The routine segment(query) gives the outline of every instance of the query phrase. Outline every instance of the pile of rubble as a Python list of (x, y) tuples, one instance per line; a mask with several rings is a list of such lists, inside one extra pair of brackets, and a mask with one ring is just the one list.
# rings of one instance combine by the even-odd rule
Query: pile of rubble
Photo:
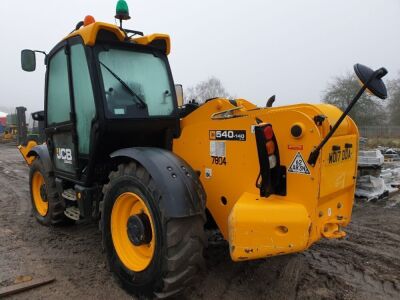
[[(399, 151), (398, 150), (380, 147), (375, 150), (359, 150), (357, 183), (355, 197), (366, 199), (367, 201), (383, 199), (388, 197), (391, 194), (399, 191), (400, 183), (400, 164), (395, 162), (400, 161)], [(360, 141), (361, 146), (363, 141)]]
[(396, 149), (384, 147), (378, 147), (378, 150), (382, 152), (380, 153), (383, 153), (385, 160), (386, 161), (400, 161), (400, 157), (399, 153), (400, 153), (399, 149)]

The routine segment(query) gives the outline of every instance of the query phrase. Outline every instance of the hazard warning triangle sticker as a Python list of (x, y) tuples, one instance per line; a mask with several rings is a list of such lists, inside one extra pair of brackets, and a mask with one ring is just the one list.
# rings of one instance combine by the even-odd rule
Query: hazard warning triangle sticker
[(297, 152), (296, 156), (295, 157), (288, 170), (289, 173), (293, 173), (300, 174), (310, 175), (310, 172), (300, 152)]

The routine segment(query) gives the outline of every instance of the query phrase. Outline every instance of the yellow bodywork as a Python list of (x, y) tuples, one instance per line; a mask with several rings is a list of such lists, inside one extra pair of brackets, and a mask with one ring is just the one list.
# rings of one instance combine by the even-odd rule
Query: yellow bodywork
[(14, 135), (10, 133), (4, 133), (3, 135), (3, 139), (6, 140), (12, 140), (14, 137)]
[[(260, 197), (260, 191), (255, 185), (260, 170), (254, 128), (257, 124), (256, 118), (263, 122), (272, 124), (278, 146), (281, 164), (288, 169), (299, 152), (306, 164), (310, 153), (320, 142), (340, 116), (342, 112), (335, 107), (327, 104), (312, 105), (304, 104), (272, 108), (258, 108), (246, 100), (237, 100), (237, 107), (225, 99), (217, 99), (208, 102), (181, 120), (182, 135), (174, 141), (173, 151), (184, 159), (196, 170), (201, 172), (201, 179), (207, 194), (207, 207), (225, 238), (229, 241), (231, 257), (236, 261), (302, 251), (321, 238), (340, 238), (346, 234), (340, 228), (349, 224), (353, 203), (356, 173), (356, 160), (358, 149), (358, 129), (348, 116), (343, 122), (334, 135), (324, 147), (315, 166), (307, 165), (310, 175), (286, 172), (287, 190), (286, 196), (272, 195), (268, 197)], [(221, 141), (225, 150), (225, 164), (217, 164), (211, 156), (213, 137), (216, 130), (246, 130), (246, 141), (229, 140)], [(344, 160), (332, 161), (332, 146), (336, 145), (345, 150), (346, 144), (351, 145)], [(291, 127), (296, 124), (303, 128), (303, 133), (298, 139), (291, 136)], [(328, 118), (318, 127), (313, 118), (318, 115), (324, 115)]]
[[(100, 30), (105, 30), (110, 32), (114, 34), (120, 42), (124, 41), (126, 37), (125, 33), (117, 26), (112, 24), (101, 22), (96, 22), (86, 26), (83, 26), (79, 29), (74, 31), (65, 38), (66, 39), (76, 36), (81, 36), (84, 44), (88, 46), (94, 46), (97, 40), (97, 36)], [(166, 44), (166, 56), (170, 53), (171, 46), (170, 39), (169, 35), (157, 33), (141, 37), (131, 38), (129, 40), (135, 43), (143, 45), (148, 45), (157, 40), (163, 40)]]
[(38, 145), (37, 144), (35, 141), (31, 140), (24, 146), (25, 145), (19, 145), (18, 148), (23, 157), (28, 165), (30, 166), (34, 160), (35, 158), (35, 156), (29, 156), (28, 158), (28, 154), (32, 148), (33, 148)]
[(8, 141), (16, 139), (17, 133), (18, 135), (17, 129), (15, 125), (8, 125), (8, 126), (7, 130), (3, 133), (2, 139), (6, 141)]

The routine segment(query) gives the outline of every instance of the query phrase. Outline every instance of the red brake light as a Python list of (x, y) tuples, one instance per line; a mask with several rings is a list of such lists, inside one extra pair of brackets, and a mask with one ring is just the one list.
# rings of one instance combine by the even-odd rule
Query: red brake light
[(266, 140), (270, 140), (272, 139), (274, 135), (273, 131), (272, 126), (266, 126), (264, 129), (264, 135), (266, 139)]

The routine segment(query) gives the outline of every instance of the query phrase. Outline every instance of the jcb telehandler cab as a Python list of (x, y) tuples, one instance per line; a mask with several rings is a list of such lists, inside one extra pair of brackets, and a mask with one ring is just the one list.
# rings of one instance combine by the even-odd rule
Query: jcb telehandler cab
[[(321, 104), (313, 105), (304, 104), (273, 108), (260, 108), (243, 99), (211, 99), (201, 106), (179, 103), (167, 57), (170, 51), (170, 37), (164, 34), (142, 36), (140, 32), (122, 29), (122, 21), (129, 18), (127, 4), (122, 0), (117, 4), (117, 16), (121, 26), (98, 22), (89, 16), (45, 56), (46, 75), (44, 112), (35, 114), (36, 119), (45, 121), (46, 143), (39, 145), (32, 141), (19, 148), (30, 168), (30, 190), (34, 215), (41, 224), (50, 225), (73, 220), (81, 222), (100, 219), (103, 242), (109, 268), (118, 276), (124, 287), (135, 293), (165, 297), (178, 295), (190, 283), (203, 264), (202, 250), (206, 244), (204, 225), (206, 221), (216, 225), (228, 243), (233, 261), (247, 260), (302, 251), (321, 238), (339, 238), (345, 235), (341, 228), (350, 222), (355, 184), (358, 143), (357, 127), (347, 114), (366, 88), (381, 98), (386, 98), (386, 89), (381, 79), (387, 72), (383, 69), (374, 71), (359, 64), (355, 68), (363, 86), (345, 113), (330, 105)], [(22, 68), (27, 71), (35, 70), (35, 50), (22, 50)]]

